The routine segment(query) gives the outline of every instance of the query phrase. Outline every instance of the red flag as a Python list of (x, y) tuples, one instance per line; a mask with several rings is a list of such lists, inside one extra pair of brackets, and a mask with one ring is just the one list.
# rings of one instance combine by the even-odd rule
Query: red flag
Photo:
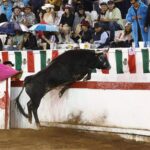
[(28, 51), (27, 54), (27, 60), (28, 72), (35, 72), (34, 63), (34, 56), (33, 51)]
[(3, 51), (2, 54), (2, 58), (3, 62), (8, 61), (9, 60), (8, 55), (8, 51)]
[(128, 53), (128, 60), (129, 72), (132, 73), (136, 73), (136, 63), (135, 50), (131, 48)]
[(58, 55), (58, 50), (52, 50), (52, 60), (56, 58)]

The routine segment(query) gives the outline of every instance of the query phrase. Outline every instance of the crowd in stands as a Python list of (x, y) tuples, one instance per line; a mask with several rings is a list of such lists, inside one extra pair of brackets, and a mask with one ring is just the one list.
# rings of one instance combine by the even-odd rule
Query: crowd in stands
[(54, 43), (58, 44), (81, 43), (90, 43), (96, 46), (94, 48), (117, 47), (129, 47), (133, 46), (133, 42), (135, 47), (139, 47), (139, 42), (142, 41), (145, 47), (150, 47), (150, 0), (0, 0), (0, 23), (7, 21), (17, 22), (23, 24), (29, 28), (33, 25), (38, 23), (45, 24), (54, 24), (58, 26), (59, 32), (23, 32), (16, 30), (14, 34), (7, 34), (7, 37), (4, 43), (0, 41), (0, 49), (3, 50), (3, 45), (8, 45), (7, 50), (33, 50), (50, 49)]

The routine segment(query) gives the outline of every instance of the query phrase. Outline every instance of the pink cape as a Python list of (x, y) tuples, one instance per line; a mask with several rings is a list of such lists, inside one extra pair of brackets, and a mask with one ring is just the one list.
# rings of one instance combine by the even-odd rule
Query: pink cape
[(19, 73), (20, 73), (20, 72), (14, 69), (13, 68), (6, 65), (0, 64), (0, 81), (2, 81), (6, 79)]

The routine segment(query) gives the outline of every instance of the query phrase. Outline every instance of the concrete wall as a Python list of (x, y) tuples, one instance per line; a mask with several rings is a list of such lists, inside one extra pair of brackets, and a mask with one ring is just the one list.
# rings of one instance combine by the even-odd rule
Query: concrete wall
[[(146, 134), (150, 136), (150, 103), (149, 99), (150, 95), (149, 90), (121, 90), (123, 89), (112, 90), (108, 89), (108, 90), (99, 89), (71, 88), (64, 94), (62, 98), (59, 98), (58, 95), (59, 89), (54, 90), (46, 94), (42, 101), (38, 110), (39, 117), (42, 124), (47, 123), (56, 123), (56, 122), (68, 124), (83, 125), (87, 125), (91, 126), (92, 131), (92, 126), (112, 128), (116, 128), (111, 131), (115, 132), (119, 129), (129, 129), (125, 132), (129, 132), (136, 134), (143, 134), (142, 131)], [(36, 128), (35, 123), (29, 124), (27, 119), (22, 116), (17, 110), (13, 100), (18, 94), (22, 88), (12, 88), (11, 97), (12, 97), (11, 106), (11, 127), (20, 128)], [(29, 98), (24, 91), (20, 100), (26, 112), (27, 110), (26, 104)], [(141, 133), (138, 132), (141, 131)]]

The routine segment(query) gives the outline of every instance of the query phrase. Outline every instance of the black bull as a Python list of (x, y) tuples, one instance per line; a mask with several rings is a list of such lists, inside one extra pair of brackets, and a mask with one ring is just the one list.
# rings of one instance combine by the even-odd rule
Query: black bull
[[(59, 93), (60, 98), (68, 87), (69, 89), (69, 85), (73, 83), (82, 79), (85, 81), (91, 79), (91, 76), (92, 70), (96, 68), (101, 69), (110, 69), (110, 65), (106, 56), (106, 54), (102, 53), (96, 53), (95, 51), (91, 50), (70, 50), (60, 55), (56, 58), (44, 69), (35, 74), (36, 75), (27, 76), (24, 81), (24, 85), (23, 88), (20, 93), (16, 99), (16, 102), (19, 110), (24, 116), (28, 118), (30, 123), (32, 122), (32, 113), (33, 113), (35, 120), (36, 124), (40, 126), (40, 123), (38, 117), (37, 110), (40, 104), (42, 97), (49, 91), (59, 86), (63, 86)], [(28, 110), (28, 114), (25, 113), (19, 101), (19, 98), (24, 88), (25, 88), (26, 92), (30, 98), (30, 100), (27, 104)]]

